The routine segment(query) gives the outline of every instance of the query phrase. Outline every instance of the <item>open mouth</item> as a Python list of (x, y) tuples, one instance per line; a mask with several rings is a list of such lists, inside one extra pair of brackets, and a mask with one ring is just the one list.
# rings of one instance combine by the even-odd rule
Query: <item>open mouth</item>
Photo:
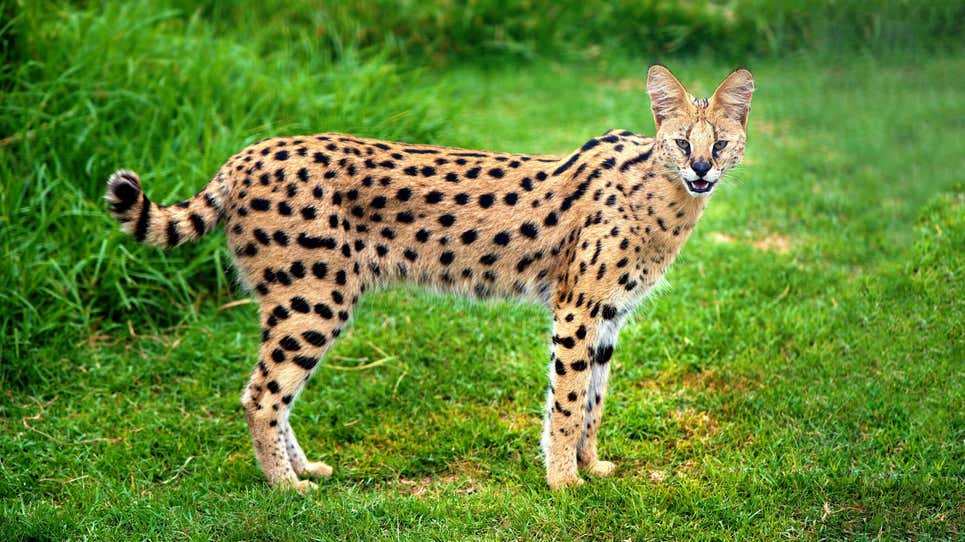
[(714, 188), (715, 182), (708, 181), (704, 180), (698, 180), (694, 181), (686, 181), (686, 184), (689, 190), (694, 193), (708, 193)]

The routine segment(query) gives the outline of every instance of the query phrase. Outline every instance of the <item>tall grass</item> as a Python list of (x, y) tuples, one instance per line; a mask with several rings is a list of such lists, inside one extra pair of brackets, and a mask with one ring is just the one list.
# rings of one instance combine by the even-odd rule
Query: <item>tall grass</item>
[(415, 89), (419, 74), (377, 57), (364, 60), (345, 50), (337, 59), (313, 53), (315, 42), (301, 38), (275, 43), (271, 50), (261, 50), (243, 34), (225, 40), (196, 13), (187, 17), (177, 10), (117, 2), (93, 11), (29, 4), (14, 25), (20, 62), (6, 67), (0, 111), (0, 179), (0, 247), (9, 263), (0, 268), (0, 289), (1, 379), (22, 384), (44, 373), (43, 364), (30, 359), (33, 345), (51, 340), (76, 341), (97, 333), (95, 322), (129, 318), (159, 319), (159, 324), (176, 325), (161, 307), (174, 304), (186, 307), (188, 315), (202, 292), (224, 293), (231, 283), (218, 234), (173, 255), (125, 243), (109, 233), (117, 227), (103, 212), (102, 189), (110, 171), (123, 165), (143, 173), (149, 194), (159, 202), (171, 203), (195, 192), (233, 151), (270, 134), (337, 130), (396, 139), (431, 140), (446, 118), (446, 109), (425, 86)]
[(295, 0), (252, 3), (237, 1), (209, 1), (198, 3), (179, 0), (174, 3), (187, 12), (196, 11), (216, 26), (228, 30), (240, 22), (266, 50), (294, 35), (310, 35), (335, 54), (347, 47), (375, 49), (403, 58), (429, 59), (437, 63), (571, 58), (615, 54), (654, 58), (670, 55), (713, 55), (733, 60), (814, 51), (886, 54), (901, 49), (934, 50), (960, 45), (959, 31), (965, 24), (965, 4), (958, 2), (919, 2), (912, 0), (698, 0), (683, 2), (660, 0), (528, 0), (524, 1), (480, 0), (457, 2), (450, 0), (374, 0), (358, 2)]

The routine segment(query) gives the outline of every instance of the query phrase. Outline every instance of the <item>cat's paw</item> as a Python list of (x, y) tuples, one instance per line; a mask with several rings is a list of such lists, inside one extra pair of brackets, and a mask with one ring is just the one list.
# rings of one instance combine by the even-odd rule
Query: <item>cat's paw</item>
[(323, 462), (317, 461), (319, 462), (310, 462), (306, 464), (301, 474), (315, 479), (331, 477), (334, 468)]
[(293, 490), (302, 495), (306, 495), (317, 489), (318, 485), (308, 480), (296, 480), (292, 481), (287, 481), (277, 487), (283, 490)]
[(609, 461), (597, 461), (585, 469), (588, 474), (598, 477), (606, 477), (611, 475), (616, 470), (616, 465)]
[(561, 490), (570, 487), (577, 487), (583, 485), (584, 481), (578, 476), (563, 476), (559, 477), (547, 478), (547, 482), (550, 490), (555, 491)]

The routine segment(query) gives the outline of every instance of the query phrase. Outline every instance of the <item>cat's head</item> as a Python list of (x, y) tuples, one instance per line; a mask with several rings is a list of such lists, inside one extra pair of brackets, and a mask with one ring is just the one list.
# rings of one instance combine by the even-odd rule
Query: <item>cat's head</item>
[(655, 64), (649, 69), (647, 86), (657, 130), (653, 156), (657, 164), (676, 174), (692, 196), (709, 196), (724, 173), (741, 162), (744, 152), (746, 126), (754, 84), (751, 73), (745, 69), (737, 69), (723, 81), (710, 99), (695, 99), (666, 68)]

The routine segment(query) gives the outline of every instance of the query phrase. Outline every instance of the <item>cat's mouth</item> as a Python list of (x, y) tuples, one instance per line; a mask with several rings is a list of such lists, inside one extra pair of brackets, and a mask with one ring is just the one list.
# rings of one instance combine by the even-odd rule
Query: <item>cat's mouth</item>
[(701, 180), (689, 181), (685, 181), (689, 191), (696, 194), (701, 194), (708, 193), (712, 191), (716, 183), (711, 181), (700, 179)]

